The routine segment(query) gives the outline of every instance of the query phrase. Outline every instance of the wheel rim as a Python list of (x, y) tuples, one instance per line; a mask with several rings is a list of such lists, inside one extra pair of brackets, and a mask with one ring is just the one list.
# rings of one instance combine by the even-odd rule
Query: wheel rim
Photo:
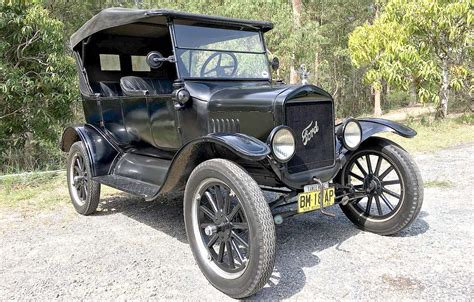
[(192, 220), (194, 233), (197, 244), (197, 250), (199, 254), (213, 271), (220, 276), (229, 279), (235, 279), (242, 275), (246, 268), (249, 261), (250, 255), (249, 225), (241, 202), (236, 194), (224, 183), (217, 179), (207, 179), (201, 183), (193, 198)]
[(352, 184), (357, 193), (365, 193), (364, 197), (356, 200), (350, 204), (353, 210), (357, 212), (360, 216), (363, 216), (369, 219), (380, 221), (389, 219), (398, 212), (403, 202), (405, 189), (405, 184), (398, 167), (394, 162), (383, 153), (374, 151), (366, 151), (358, 154), (352, 158), (347, 167), (344, 178), (347, 184)]
[(70, 170), (70, 180), (69, 182), (71, 186), (71, 192), (75, 201), (80, 205), (84, 205), (87, 199), (88, 195), (88, 175), (84, 160), (82, 156), (77, 152), (73, 157), (71, 161)]

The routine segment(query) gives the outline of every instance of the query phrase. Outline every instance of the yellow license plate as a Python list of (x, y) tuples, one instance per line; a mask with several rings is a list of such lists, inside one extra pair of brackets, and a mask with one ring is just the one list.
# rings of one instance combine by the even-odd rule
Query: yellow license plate
[[(298, 194), (298, 213), (302, 213), (319, 209), (321, 208), (320, 197), (320, 191), (315, 191), (313, 192), (306, 192)], [(327, 207), (333, 205), (335, 201), (335, 188), (326, 188), (324, 190), (323, 207)]]

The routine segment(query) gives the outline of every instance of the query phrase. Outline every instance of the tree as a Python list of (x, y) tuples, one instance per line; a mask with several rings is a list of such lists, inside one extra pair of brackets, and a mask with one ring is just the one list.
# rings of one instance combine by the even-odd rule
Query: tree
[[(445, 117), (447, 113), (450, 92), (452, 88), (461, 88), (452, 85), (453, 80), (459, 83), (459, 79), (453, 78), (453, 73), (454, 69), (466, 69), (462, 64), (464, 54), (468, 45), (469, 34), (472, 30), (472, 24), (474, 20), (474, 16), (472, 8), (472, 2), (469, 0), (449, 1), (443, 0), (419, 0), (415, 1), (399, 0), (393, 0), (387, 6), (385, 16), (386, 21), (393, 21), (401, 23), (407, 30), (411, 38), (410, 44), (414, 45), (416, 49), (431, 54), (432, 64), (437, 66), (440, 80), (439, 91), (439, 97), (438, 116)], [(466, 72), (461, 72), (461, 74), (466, 74)]]
[[(404, 89), (410, 88), (417, 93), (421, 102), (432, 101), (438, 104), (438, 116), (443, 117), (447, 115), (449, 96), (452, 89), (462, 89), (472, 76), (472, 70), (467, 67), (467, 62), (470, 57), (467, 53), (468, 49), (469, 30), (474, 19), (472, 9), (468, 0), (460, 0), (455, 2), (439, 0), (389, 0), (383, 13), (375, 20), (373, 25), (367, 24), (355, 30), (351, 37), (351, 52), (354, 64), (359, 67), (364, 66), (367, 70), (366, 77), (368, 81), (375, 80), (372, 84), (376, 84), (382, 79)], [(369, 55), (363, 54), (367, 51)]]
[(43, 168), (51, 164), (46, 158), (58, 161), (60, 157), (57, 143), (60, 133), (59, 126), (64, 124), (72, 118), (71, 104), (78, 97), (73, 59), (66, 52), (63, 34), (63, 23), (49, 16), (48, 11), (37, 5), (27, 7), (21, 4), (1, 4), (0, 9), (0, 150), (1, 155), (0, 166), (15, 165), (30, 169)]
[[(292, 0), (293, 20), (293, 25), (295, 30), (299, 30), (301, 27), (301, 21), (302, 1), (300, 0)], [(296, 54), (292, 53), (292, 60), (290, 74), (290, 83), (293, 84), (297, 83), (298, 79), (298, 77), (295, 66), (295, 55)]]
[(308, 30), (313, 33), (311, 51), (308, 51), (307, 42), (303, 43), (304, 47), (296, 45), (306, 53), (301, 59), (309, 67), (313, 61), (316, 66), (310, 71), (313, 76), (313, 81), (332, 94), (335, 103), (338, 116), (357, 115), (373, 108), (366, 103), (371, 91), (363, 82), (363, 69), (355, 68), (352, 64), (348, 44), (349, 34), (358, 26), (362, 25), (374, 15), (374, 0), (355, 0), (351, 1), (341, 0), (313, 0), (304, 2), (305, 8), (303, 14), (305, 19), (313, 21)]
[(356, 67), (365, 67), (365, 81), (370, 84), (375, 96), (374, 107), (374, 115), (379, 117), (382, 113), (381, 106), (381, 93), (383, 81), (389, 79), (393, 82), (395, 81), (393, 75), (395, 75), (393, 61), (394, 61), (393, 50), (398, 48), (398, 45), (402, 44), (406, 36), (401, 26), (394, 22), (390, 23), (386, 23), (377, 18), (372, 25), (368, 23), (355, 29), (349, 39), (349, 49), (351, 53), (352, 60)]

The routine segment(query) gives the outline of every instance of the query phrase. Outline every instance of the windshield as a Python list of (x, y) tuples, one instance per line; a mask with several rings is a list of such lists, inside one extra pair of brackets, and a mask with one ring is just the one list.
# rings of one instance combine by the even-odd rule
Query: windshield
[(260, 32), (195, 26), (175, 24), (176, 53), (179, 72), (182, 78), (203, 78), (226, 79), (270, 79), (269, 67), (264, 47)]

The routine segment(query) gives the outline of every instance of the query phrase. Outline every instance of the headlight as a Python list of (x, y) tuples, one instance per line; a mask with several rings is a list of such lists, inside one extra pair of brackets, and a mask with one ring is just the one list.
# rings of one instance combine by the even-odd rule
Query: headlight
[(281, 126), (274, 129), (270, 135), (270, 141), (272, 152), (276, 160), (280, 162), (286, 162), (290, 160), (293, 156), (295, 152), (295, 139), (291, 129), (285, 126)]
[(359, 145), (362, 139), (362, 130), (360, 125), (357, 121), (353, 119), (348, 119), (343, 126), (343, 130), (342, 137), (344, 145), (347, 149), (352, 150), (356, 149)]

